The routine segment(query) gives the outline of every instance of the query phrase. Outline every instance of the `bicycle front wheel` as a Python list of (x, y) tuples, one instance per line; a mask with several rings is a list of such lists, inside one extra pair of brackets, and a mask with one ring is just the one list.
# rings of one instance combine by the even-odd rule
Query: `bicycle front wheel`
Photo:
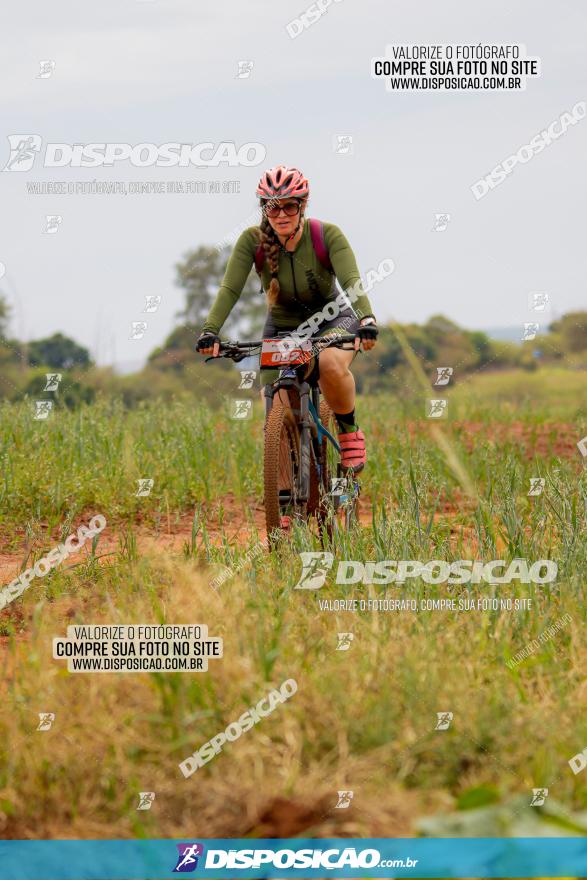
[(298, 428), (292, 410), (275, 397), (273, 404), (265, 425), (264, 444), (264, 501), (267, 535), (271, 547), (288, 530), (287, 523), (293, 524), (295, 520), (306, 520), (307, 512), (307, 502), (302, 502), (298, 496), (300, 464), (300, 440)]

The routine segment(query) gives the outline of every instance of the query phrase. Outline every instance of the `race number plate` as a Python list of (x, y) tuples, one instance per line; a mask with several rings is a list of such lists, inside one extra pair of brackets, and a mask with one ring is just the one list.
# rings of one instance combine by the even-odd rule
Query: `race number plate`
[(260, 363), (262, 368), (279, 367), (284, 366), (301, 365), (306, 363), (313, 357), (311, 342), (308, 340), (300, 340), (299, 342), (285, 338), (286, 339), (269, 339), (263, 340)]

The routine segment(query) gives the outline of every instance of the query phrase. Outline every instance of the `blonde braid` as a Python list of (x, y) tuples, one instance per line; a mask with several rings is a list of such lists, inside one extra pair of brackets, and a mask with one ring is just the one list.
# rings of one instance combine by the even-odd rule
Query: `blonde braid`
[(279, 241), (266, 216), (263, 213), (259, 231), (259, 237), (271, 275), (271, 279), (267, 295), (269, 306), (273, 306), (277, 301), (280, 292), (280, 288), (277, 276), (279, 265), (279, 255), (281, 248)]

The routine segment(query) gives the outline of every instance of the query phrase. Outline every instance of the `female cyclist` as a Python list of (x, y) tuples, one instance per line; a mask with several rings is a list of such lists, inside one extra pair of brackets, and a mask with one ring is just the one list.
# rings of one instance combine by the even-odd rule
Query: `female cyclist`
[[(262, 338), (274, 338), (280, 331), (293, 331), (337, 297), (336, 279), (345, 291), (351, 287), (360, 293), (353, 303), (340, 308), (337, 318), (321, 321), (315, 336), (334, 332), (358, 336), (365, 351), (375, 346), (378, 331), (368, 298), (363, 291), (355, 257), (346, 238), (337, 226), (329, 223), (322, 224), (324, 241), (332, 269), (326, 268), (317, 253), (304, 215), (309, 195), (309, 182), (298, 169), (280, 165), (266, 171), (259, 182), (256, 192), (260, 199), (262, 214), (261, 227), (250, 227), (241, 234), (229, 259), (223, 281), (197, 342), (197, 350), (203, 354), (213, 354), (220, 330), (239, 297), (256, 258), (258, 247), (262, 246), (263, 265), (260, 273), (268, 304), (268, 312)], [(337, 421), (342, 466), (356, 473), (363, 469), (366, 459), (365, 437), (355, 418), (355, 382), (349, 366), (357, 352), (328, 347), (319, 355), (319, 386)], [(275, 382), (278, 371), (262, 370), (263, 383)]]

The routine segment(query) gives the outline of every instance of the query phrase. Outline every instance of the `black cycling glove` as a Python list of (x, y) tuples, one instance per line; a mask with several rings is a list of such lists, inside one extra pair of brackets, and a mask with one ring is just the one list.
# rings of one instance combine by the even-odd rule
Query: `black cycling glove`
[(203, 331), (200, 335), (197, 341), (196, 345), (196, 349), (198, 352), (208, 348), (212, 348), (216, 342), (220, 343), (220, 338), (215, 334), (209, 331)]
[(362, 340), (377, 340), (379, 332), (377, 325), (375, 323), (372, 323), (361, 326), (359, 326), (355, 334)]

